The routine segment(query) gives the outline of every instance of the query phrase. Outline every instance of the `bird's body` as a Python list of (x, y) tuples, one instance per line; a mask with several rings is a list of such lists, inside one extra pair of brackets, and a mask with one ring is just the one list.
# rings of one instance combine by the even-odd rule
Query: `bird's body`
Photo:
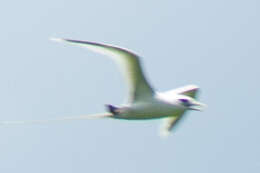
[(183, 109), (178, 108), (175, 104), (170, 102), (170, 100), (168, 100), (159, 95), (156, 94), (154, 98), (146, 102), (140, 102), (134, 103), (130, 105), (126, 105), (119, 108), (118, 113), (119, 114), (114, 114), (114, 118), (120, 119), (137, 120), (151, 119), (167, 117), (172, 116), (177, 116), (181, 113), (185, 111), (184, 107)]
[[(115, 60), (121, 69), (124, 76), (127, 82), (127, 85), (129, 89), (128, 102), (119, 107), (111, 105), (107, 105), (108, 112), (91, 116), (87, 116), (73, 117), (61, 119), (57, 120), (68, 120), (75, 119), (96, 118), (94, 117), (103, 118), (110, 118), (132, 120), (141, 120), (161, 118), (165, 120), (161, 131), (163, 135), (168, 135), (170, 131), (173, 127), (182, 117), (186, 110), (200, 110), (204, 105), (195, 100), (196, 94), (198, 90), (198, 87), (194, 85), (189, 85), (176, 89), (164, 92), (156, 92), (151, 86), (146, 79), (141, 66), (140, 59), (138, 55), (126, 49), (110, 45), (103, 44), (85, 41), (74, 40), (66, 39), (52, 39), (52, 40), (61, 42), (65, 42), (85, 47), (91, 50), (108, 56)], [(49, 122), (47, 121), (33, 121), (36, 122)], [(5, 124), (9, 124), (13, 122), (5, 122)], [(25, 123), (25, 121), (21, 121), (21, 123)]]

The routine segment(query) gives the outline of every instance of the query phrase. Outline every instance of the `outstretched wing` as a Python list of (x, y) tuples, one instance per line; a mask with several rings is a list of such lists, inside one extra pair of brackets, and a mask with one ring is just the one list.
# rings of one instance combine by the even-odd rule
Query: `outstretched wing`
[(160, 136), (165, 137), (169, 136), (171, 132), (181, 120), (182, 118), (183, 120), (184, 113), (184, 112), (180, 114), (181, 115), (170, 117), (164, 118), (162, 124), (160, 128)]
[(163, 94), (169, 95), (173, 95), (180, 94), (188, 96), (194, 98), (196, 97), (199, 90), (199, 87), (195, 85), (186, 85), (186, 86), (175, 89), (168, 91), (164, 92)]
[(129, 91), (129, 102), (133, 102), (138, 101), (149, 99), (154, 93), (153, 89), (151, 87), (147, 81), (143, 73), (140, 62), (139, 57), (135, 54), (131, 52), (128, 50), (114, 46), (97, 43), (86, 41), (82, 41), (66, 39), (53, 39), (51, 40), (66, 42), (74, 44), (85, 47), (95, 52), (103, 54), (113, 58), (117, 63), (121, 69), (126, 80), (128, 85)]
[(79, 120), (86, 119), (93, 119), (108, 118), (113, 116), (113, 114), (109, 113), (102, 113), (98, 114), (90, 115), (85, 115), (70, 117), (66, 117), (54, 119), (44, 120), (29, 120), (13, 121), (0, 121), (0, 126), (3, 125), (11, 125), (28, 124), (38, 124), (47, 123), (63, 121)]

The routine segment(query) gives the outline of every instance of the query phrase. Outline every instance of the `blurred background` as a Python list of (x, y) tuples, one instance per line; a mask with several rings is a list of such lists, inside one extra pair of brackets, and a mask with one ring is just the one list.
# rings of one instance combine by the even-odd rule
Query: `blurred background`
[(1, 45), (0, 58), (0, 104), (0, 121), (11, 120), (34, 120), (49, 119), (104, 112), (104, 104), (121, 104), (126, 96), (125, 84), (115, 64), (103, 56), (75, 46), (60, 44), (49, 41), (49, 37), (57, 37), (86, 40), (117, 45), (133, 50), (141, 56), (147, 77), (154, 87), (160, 91), (164, 91), (193, 83), (201, 87), (199, 99), (209, 106), (204, 112), (189, 112), (183, 121), (168, 139), (158, 138), (158, 130), (161, 120), (143, 121), (89, 120), (42, 124), (0, 126), (0, 170), (5, 173), (23, 172), (32, 173), (61, 172), (65, 173), (102, 172), (120, 173), (147, 172), (152, 173), (193, 172), (208, 173), (231, 172), (242, 173), (247, 172), (256, 173), (260, 171), (259, 127), (260, 115), (259, 107), (260, 85), (259, 77), (260, 51), (260, 27), (259, 0), (227, 0), (211, 1), (201, 0), (163, 1), (133, 0), (129, 1), (113, 0), (80, 1), (57, 0), (35, 1), (31, 0), (15, 1), (2, 1), (0, 8), (0, 41)]

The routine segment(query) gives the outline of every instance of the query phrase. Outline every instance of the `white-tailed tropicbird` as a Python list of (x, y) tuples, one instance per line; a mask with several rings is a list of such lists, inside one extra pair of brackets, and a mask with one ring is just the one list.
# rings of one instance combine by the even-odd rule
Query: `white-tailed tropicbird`
[(51, 121), (96, 118), (112, 118), (116, 119), (139, 120), (162, 118), (164, 122), (160, 132), (161, 135), (168, 135), (170, 131), (179, 121), (187, 110), (201, 110), (205, 105), (195, 100), (196, 95), (199, 88), (195, 85), (190, 85), (164, 92), (156, 92), (150, 85), (146, 79), (142, 70), (139, 56), (132, 52), (126, 49), (115, 46), (87, 41), (53, 38), (52, 41), (65, 42), (85, 47), (91, 50), (111, 57), (117, 63), (121, 69), (127, 82), (129, 90), (128, 99), (127, 103), (121, 106), (106, 105), (107, 111), (108, 112), (94, 115), (86, 115), (74, 117), (69, 117), (53, 120), (19, 121), (5, 121), (0, 124), (12, 124), (35, 123), (43, 123)]

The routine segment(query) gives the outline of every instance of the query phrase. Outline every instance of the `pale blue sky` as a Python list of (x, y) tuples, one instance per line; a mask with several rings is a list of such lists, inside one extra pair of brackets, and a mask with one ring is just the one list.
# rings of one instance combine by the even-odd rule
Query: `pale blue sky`
[(259, 79), (260, 49), (260, 5), (258, 0), (225, 0), (213, 1), (201, 0), (163, 1), (133, 0), (129, 1), (115, 0), (77, 1), (55, 0), (36, 1), (26, 0), (22, 1), (5, 1), (1, 3), (0, 10), (1, 31), (0, 72), (1, 83), (0, 88), (0, 120), (47, 119), (100, 112), (104, 111), (104, 103), (120, 104), (126, 96), (126, 89), (121, 76), (114, 63), (105, 57), (80, 48), (51, 42), (47, 39), (52, 36), (109, 43), (129, 48), (140, 54), (148, 77), (155, 88), (162, 91), (190, 84), (196, 84), (201, 87), (200, 100), (209, 105), (205, 112), (189, 112), (186, 118), (171, 137), (164, 141), (156, 135), (160, 120), (150, 121), (89, 120), (35, 125), (0, 127), (0, 171), (6, 173), (55, 173), (59, 172), (66, 173), (100, 172), (119, 173), (147, 172), (152, 173), (184, 173), (191, 172), (208, 173), (231, 172), (242, 173), (246, 172), (255, 173), (260, 172), (260, 128), (259, 93), (260, 83)]

